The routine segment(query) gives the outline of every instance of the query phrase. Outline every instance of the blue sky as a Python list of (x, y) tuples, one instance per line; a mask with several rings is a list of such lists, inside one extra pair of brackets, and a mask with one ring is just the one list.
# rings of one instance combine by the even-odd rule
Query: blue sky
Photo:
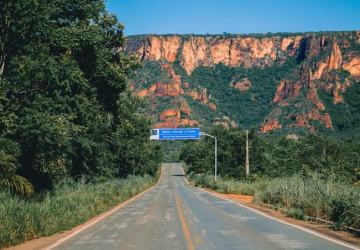
[(284, 32), (325, 31), (354, 30), (360, 30), (360, 0), (246, 0), (106, 0), (107, 9), (112, 13), (116, 14), (121, 22), (125, 24), (125, 35), (142, 34), (168, 34), (172, 33), (183, 34), (193, 33), (198, 34), (220, 34), (224, 32), (233, 33), (251, 33)]

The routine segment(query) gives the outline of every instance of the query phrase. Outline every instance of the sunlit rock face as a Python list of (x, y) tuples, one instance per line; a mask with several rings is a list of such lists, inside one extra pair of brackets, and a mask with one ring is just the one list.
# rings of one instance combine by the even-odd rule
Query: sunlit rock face
[(360, 77), (360, 55), (355, 55), (351, 57), (350, 57), (348, 61), (347, 62), (343, 64), (343, 69), (349, 72), (352, 76), (356, 77)]
[(244, 78), (240, 80), (241, 81), (231, 83), (230, 86), (235, 89), (238, 89), (240, 91), (246, 91), (250, 89), (252, 85), (251, 86), (251, 82), (248, 78)]
[[(135, 51), (143, 60), (164, 60), (171, 63), (175, 61), (178, 53), (180, 50), (180, 64), (185, 70), (187, 74), (191, 74), (194, 69), (199, 66), (211, 66), (217, 64), (222, 63), (228, 66), (234, 67), (242, 65), (246, 67), (270, 65), (275, 61), (277, 52), (280, 48), (280, 38), (260, 38), (262, 39), (248, 37), (244, 38), (240, 37), (236, 38), (227, 38), (191, 36), (186, 39), (175, 36), (148, 36), (143, 43), (139, 44)], [(296, 49), (299, 45), (299, 38), (295, 37), (289, 42), (288, 47), (291, 43), (290, 51)]]
[(272, 131), (281, 129), (282, 127), (282, 126), (277, 119), (273, 119), (269, 118), (265, 120), (265, 121), (262, 125), (260, 129), (260, 132), (264, 133)]
[[(241, 122), (241, 115), (236, 119), (231, 118), (231, 112), (237, 109), (244, 98), (251, 105), (258, 100), (262, 93), (257, 93), (262, 83), (244, 73), (232, 76), (220, 86), (218, 81), (209, 83), (206, 76), (202, 75), (205, 69), (211, 68), (215, 69), (219, 65), (231, 69), (256, 70), (260, 71), (290, 65), (289, 70), (285, 76), (273, 80), (271, 98), (267, 105), (271, 107), (269, 113), (263, 117), (257, 125), (258, 130), (263, 133), (298, 127), (316, 131), (317, 127), (313, 123), (328, 129), (334, 129), (332, 114), (329, 110), (329, 105), (339, 105), (346, 104), (346, 94), (353, 85), (360, 81), (360, 51), (356, 44), (360, 44), (360, 31), (354, 32), (288, 34), (284, 35), (229, 35), (149, 35), (129, 37), (124, 50), (128, 53), (137, 55), (141, 62), (157, 62), (161, 67), (161, 74), (166, 76), (154, 81), (134, 84), (130, 84), (131, 91), (140, 98), (152, 100), (150, 106), (158, 127), (169, 126), (202, 126), (205, 120), (209, 124), (222, 126), (226, 128), (235, 127)], [(228, 88), (233, 91), (221, 96), (216, 95), (220, 88)], [(229, 100), (241, 100), (230, 105), (223, 105)], [(326, 102), (323, 98), (324, 93), (331, 96)], [(228, 95), (241, 95), (240, 99), (232, 98)], [(215, 74), (210, 77), (219, 77), (221, 83), (221, 77)], [(166, 100), (167, 105), (161, 104), (162, 100)]]

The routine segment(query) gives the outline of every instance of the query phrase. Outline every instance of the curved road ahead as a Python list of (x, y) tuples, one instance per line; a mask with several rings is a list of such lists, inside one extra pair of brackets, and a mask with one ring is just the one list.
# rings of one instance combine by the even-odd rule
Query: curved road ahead
[(122, 208), (116, 211), (109, 216), (58, 245), (54, 249), (155, 249), (278, 249), (350, 249), (345, 246), (267, 217), (229, 201), (214, 196), (197, 188), (192, 187), (187, 184), (183, 174), (183, 170), (180, 164), (164, 164), (162, 176), (159, 184)]

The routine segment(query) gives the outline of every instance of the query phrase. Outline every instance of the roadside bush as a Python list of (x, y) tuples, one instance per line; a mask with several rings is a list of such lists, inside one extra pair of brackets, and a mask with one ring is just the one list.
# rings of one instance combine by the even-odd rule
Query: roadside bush
[(305, 217), (304, 212), (304, 211), (298, 208), (290, 208), (287, 212), (287, 216), (290, 217), (292, 217), (300, 220), (304, 220)]

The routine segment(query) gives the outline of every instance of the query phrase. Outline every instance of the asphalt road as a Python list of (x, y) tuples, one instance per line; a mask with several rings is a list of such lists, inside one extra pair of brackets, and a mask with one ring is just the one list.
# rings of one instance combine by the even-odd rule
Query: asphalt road
[(151, 249), (270, 249), (350, 249), (345, 246), (270, 218), (226, 200), (214, 196), (206, 192), (188, 185), (184, 177), (181, 164), (163, 164), (163, 173), (159, 184), (154, 188), (102, 220), (65, 241), (55, 247), (57, 249)]

